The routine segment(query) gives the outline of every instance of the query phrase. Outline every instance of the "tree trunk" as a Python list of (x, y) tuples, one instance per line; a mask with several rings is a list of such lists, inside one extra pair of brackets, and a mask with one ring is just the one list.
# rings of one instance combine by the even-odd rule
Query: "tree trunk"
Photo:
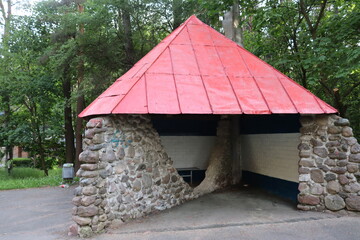
[[(11, 21), (12, 15), (12, 0), (8, 0), (6, 1), (7, 5), (7, 9), (5, 9), (4, 5), (2, 0), (0, 0), (0, 8), (2, 15), (3, 20), (4, 18), (4, 29), (2, 43), (3, 46), (6, 51), (8, 50), (8, 42), (10, 34)], [(6, 129), (10, 128), (11, 115), (10, 98), (10, 97), (7, 91), (6, 90), (2, 92), (3, 98), (3, 103), (5, 107), (4, 112), (4, 126)], [(6, 157), (6, 161), (11, 160), (13, 157), (13, 148), (12, 144), (8, 144), (5, 148)], [(8, 71), (7, 69), (6, 72)]]
[[(80, 167), (79, 155), (80, 155), (83, 149), (82, 148), (82, 142), (83, 124), (83, 120), (84, 119), (77, 117), (76, 122), (76, 151), (75, 168), (76, 172)], [(78, 115), (82, 112), (85, 107), (85, 99), (83, 95), (81, 94), (77, 99), (77, 115)]]
[[(63, 89), (63, 95), (65, 99), (64, 111), (65, 133), (65, 159), (66, 163), (74, 163), (75, 152), (74, 141), (74, 135), (72, 115), (72, 110), (70, 102), (71, 94), (71, 80), (68, 76), (67, 70), (64, 71), (64, 76), (62, 85)], [(69, 66), (66, 66), (65, 69), (69, 69)]]
[(182, 22), (181, 14), (182, 12), (182, 0), (173, 0), (172, 2), (173, 20), (173, 30), (174, 30), (178, 27), (179, 27)]
[(232, 168), (232, 184), (235, 185), (239, 184), (242, 178), (242, 171), (241, 152), (240, 131), (239, 115), (233, 115), (235, 116), (231, 116), (231, 148)]
[[(85, 100), (82, 89), (82, 83), (84, 79), (84, 68), (83, 53), (81, 45), (78, 52), (78, 55), (80, 59), (80, 60), (78, 64), (77, 71), (78, 76), (77, 77), (77, 86), (78, 90), (77, 105), (76, 112), (77, 114), (76, 121), (75, 137), (76, 141), (76, 148), (75, 171), (77, 171), (80, 167), (79, 156), (82, 151), (82, 142), (83, 124), (83, 120), (77, 116), (84, 110), (85, 106)], [(79, 36), (81, 37), (84, 33), (84, 26), (82, 23), (79, 27)], [(78, 6), (78, 11), (81, 15), (84, 11), (84, 7), (83, 5), (79, 3)]]
[(243, 31), (240, 25), (239, 16), (240, 18), (239, 2), (238, 0), (234, 0), (233, 6), (232, 6), (231, 10), (225, 13), (223, 22), (222, 23), (226, 37), (234, 41), (241, 46), (244, 47), (243, 40)]
[(215, 145), (213, 149), (209, 160), (209, 164), (205, 174), (205, 179), (201, 183), (201, 184), (194, 189), (195, 194), (202, 195), (209, 193), (222, 188), (226, 187), (230, 185), (232, 181), (232, 172), (231, 133), (231, 121), (228, 119), (221, 119), (218, 124), (217, 133), (217, 137)]
[(0, 0), (0, 8), (2, 15), (3, 20), (4, 18), (4, 27), (3, 40), (3, 44), (6, 48), (8, 43), (8, 38), (10, 34), (10, 27), (12, 15), (12, 0), (6, 0), (7, 5), (7, 9), (5, 9), (4, 5), (2, 0)]
[(334, 103), (335, 107), (339, 112), (340, 116), (345, 118), (346, 117), (347, 107), (343, 102), (338, 88), (334, 88), (336, 89), (333, 89), (334, 95)]
[(45, 158), (44, 149), (42, 141), (41, 133), (39, 129), (38, 130), (38, 141), (40, 153), (40, 159), (42, 170), (43, 170), (45, 175), (48, 176), (48, 170), (46, 164)]
[(129, 5), (127, 1), (125, 1), (121, 13), (122, 24), (124, 31), (124, 45), (126, 57), (126, 63), (128, 66), (128, 68), (132, 67), (132, 66), (135, 62), (135, 51), (133, 46), (132, 33), (131, 21), (129, 11)]

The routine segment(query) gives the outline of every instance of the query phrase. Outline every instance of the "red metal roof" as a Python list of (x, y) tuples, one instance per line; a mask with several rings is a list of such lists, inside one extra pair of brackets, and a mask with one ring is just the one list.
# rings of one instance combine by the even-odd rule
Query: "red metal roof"
[(126, 73), (118, 79), (103, 93), (88, 106), (79, 116), (84, 117), (93, 115), (114, 114), (251, 114), (291, 113), (312, 114), (337, 113), (336, 109), (332, 107), (289, 78), (238, 45), (199, 20), (194, 16), (192, 16), (161, 42)]

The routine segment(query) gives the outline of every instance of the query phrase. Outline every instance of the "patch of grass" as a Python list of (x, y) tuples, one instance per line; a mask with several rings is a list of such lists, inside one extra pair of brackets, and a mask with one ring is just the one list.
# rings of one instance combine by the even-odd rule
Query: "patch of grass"
[(62, 170), (61, 168), (56, 168), (49, 171), (49, 176), (44, 176), (44, 172), (38, 169), (32, 168), (23, 168), (17, 167), (19, 168), (13, 168), (11, 174), (10, 172), (10, 176), (5, 169), (0, 169), (0, 190), (19, 189), (28, 188), (32, 188), (50, 186), (57, 186), (62, 182), (62, 178), (61, 174)]

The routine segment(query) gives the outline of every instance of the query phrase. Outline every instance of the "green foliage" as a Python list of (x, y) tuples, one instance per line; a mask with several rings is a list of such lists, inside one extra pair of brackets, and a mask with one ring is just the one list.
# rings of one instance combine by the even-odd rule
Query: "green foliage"
[[(45, 162), (47, 169), (52, 169), (60, 165), (59, 159), (58, 159), (54, 157), (46, 157), (45, 160)], [(35, 160), (35, 168), (40, 169), (42, 168), (41, 163), (39, 160)]]
[[(338, 109), (341, 115), (350, 119), (355, 132), (359, 137), (360, 129), (359, 107), (360, 103), (360, 50), (359, 46), (360, 38), (360, 7), (359, 1), (335, 1), (331, 2), (317, 1), (311, 3), (307, 1), (259, 1), (255, 12), (250, 15), (250, 31), (244, 31), (246, 48), (307, 88), (318, 96)], [(323, 15), (321, 10), (323, 7)]]
[[(134, 50), (134, 61), (139, 60), (173, 30), (175, 19), (182, 22), (194, 13), (204, 22), (222, 32), (221, 19), (236, 1), (232, 0), (125, 0), (84, 0), (85, 12), (80, 14), (77, 9), (76, 1), (44, 0), (36, 3), (30, 16), (13, 16), (11, 24), (11, 33), (6, 42), (2, 42), (0, 48), (0, 113), (10, 110), (11, 114), (0, 114), (0, 125), (5, 127), (0, 127), (0, 146), (19, 145), (37, 159), (44, 159), (48, 168), (62, 163), (64, 156), (64, 107), (70, 106), (74, 109), (78, 96), (84, 95), (88, 104), (133, 65), (126, 52), (126, 42), (130, 37)], [(245, 48), (295, 80), (338, 109), (342, 115), (349, 118), (356, 134), (360, 136), (360, 17), (360, 0), (311, 1), (239, 0), (240, 10), (239, 18), (244, 37)], [(130, 15), (131, 36), (126, 35), (123, 17), (125, 12)], [(78, 85), (78, 66), (84, 62), (84, 80)], [(64, 82), (70, 82), (70, 97), (66, 97), (63, 86)], [(85, 33), (79, 34), (80, 26), (84, 26)]]
[(49, 176), (44, 176), (43, 172), (37, 169), (31, 168), (14, 168), (9, 175), (4, 169), (0, 169), (0, 190), (16, 189), (41, 187), (50, 186), (56, 186), (60, 184), (62, 180), (61, 173), (61, 168), (54, 169), (49, 171)]
[(34, 163), (33, 165), (33, 160), (29, 158), (13, 158), (12, 161), (13, 167), (25, 167), (29, 168), (33, 167)]

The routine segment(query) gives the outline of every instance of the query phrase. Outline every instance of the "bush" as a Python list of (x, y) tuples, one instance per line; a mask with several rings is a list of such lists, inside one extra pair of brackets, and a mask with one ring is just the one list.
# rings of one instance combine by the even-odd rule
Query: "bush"
[(33, 160), (29, 158), (14, 158), (12, 161), (13, 167), (31, 167), (35, 166), (33, 164)]
[[(46, 157), (45, 160), (45, 162), (47, 169), (53, 169), (54, 167), (60, 165), (57, 163), (59, 163), (57, 158), (50, 157)], [(41, 163), (40, 159), (36, 159), (36, 161), (35, 168), (42, 169)]]
[[(34, 160), (30, 158), (14, 158), (13, 161), (13, 167), (18, 167), (33, 168), (42, 169), (41, 162), (39, 158), (37, 158)], [(59, 162), (57, 158), (50, 157), (46, 157), (45, 160), (45, 162), (47, 169), (52, 169), (56, 166), (58, 166)]]

